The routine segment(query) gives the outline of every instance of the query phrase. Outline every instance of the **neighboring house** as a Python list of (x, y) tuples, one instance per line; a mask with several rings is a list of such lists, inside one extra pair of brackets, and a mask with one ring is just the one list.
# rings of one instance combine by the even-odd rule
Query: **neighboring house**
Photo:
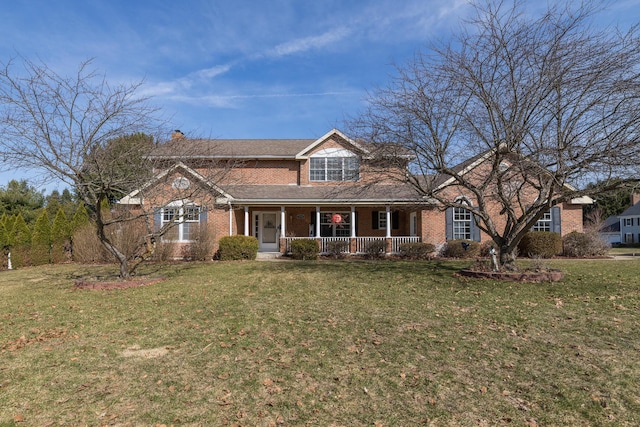
[(636, 193), (631, 193), (631, 206), (619, 215), (609, 216), (603, 223), (599, 230), (600, 236), (610, 244), (633, 244), (640, 243), (640, 194)]
[[(193, 240), (204, 225), (217, 239), (226, 235), (241, 234), (258, 238), (260, 252), (288, 252), (292, 239), (313, 238), (320, 242), (322, 252), (326, 252), (328, 243), (336, 240), (346, 242), (350, 253), (362, 253), (371, 241), (384, 240), (388, 254), (397, 252), (400, 245), (409, 242), (427, 242), (439, 246), (452, 239), (487, 241), (489, 236), (481, 234), (469, 212), (462, 209), (443, 209), (433, 202), (424, 198), (411, 186), (390, 178), (393, 173), (403, 175), (410, 158), (400, 151), (380, 154), (372, 147), (355, 141), (335, 129), (318, 139), (260, 140), (189, 140), (181, 135), (158, 147), (151, 158), (164, 163), (164, 169), (155, 171), (155, 178), (144, 187), (123, 198), (120, 203), (155, 208), (154, 223), (157, 228), (176, 220), (179, 224), (164, 235), (163, 239), (185, 244)], [(563, 235), (573, 231), (582, 231), (582, 205), (585, 201), (577, 200), (553, 208), (538, 223), (534, 229), (559, 232)], [(471, 170), (481, 163), (476, 159), (475, 164), (465, 163), (464, 167)], [(379, 162), (381, 157), (393, 157), (393, 161)], [(185, 196), (191, 188), (200, 190)]]
[(603, 223), (599, 231), (601, 238), (605, 241), (610, 244), (621, 244), (620, 221), (620, 216), (609, 216)]
[(627, 209), (618, 216), (619, 222), (619, 243), (629, 244), (640, 243), (640, 195), (634, 193), (632, 196), (632, 206)]

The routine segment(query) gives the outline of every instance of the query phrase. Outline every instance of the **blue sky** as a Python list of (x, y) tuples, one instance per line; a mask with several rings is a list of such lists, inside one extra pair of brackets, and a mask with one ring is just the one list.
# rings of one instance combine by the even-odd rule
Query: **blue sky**
[[(405, 64), (416, 52), (435, 39), (446, 39), (470, 10), (467, 0), (173, 0), (25, 0), (1, 3), (0, 10), (3, 21), (0, 27), (0, 55), (4, 62), (18, 54), (32, 60), (41, 60), (61, 74), (73, 73), (81, 61), (94, 58), (93, 66), (114, 82), (145, 82), (141, 92), (152, 97), (171, 120), (171, 127), (181, 129), (189, 136), (220, 138), (317, 138), (334, 127), (341, 128), (344, 117), (356, 114), (363, 108), (367, 92), (386, 83), (395, 71), (393, 64)], [(640, 0), (614, 0), (601, 19), (602, 24), (627, 26), (640, 18)], [(543, 0), (527, 0), (532, 10), (544, 6)]]

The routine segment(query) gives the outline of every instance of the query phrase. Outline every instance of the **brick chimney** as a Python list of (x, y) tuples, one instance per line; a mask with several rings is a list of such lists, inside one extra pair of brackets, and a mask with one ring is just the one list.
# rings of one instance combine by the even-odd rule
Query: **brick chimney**
[(175, 129), (171, 136), (172, 141), (173, 140), (184, 139), (185, 137), (183, 131), (182, 133), (179, 129)]

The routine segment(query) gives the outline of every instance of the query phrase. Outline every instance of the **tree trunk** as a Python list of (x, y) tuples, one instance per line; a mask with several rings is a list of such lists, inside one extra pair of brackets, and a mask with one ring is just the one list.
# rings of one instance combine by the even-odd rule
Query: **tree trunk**
[(501, 267), (508, 271), (515, 271), (516, 269), (515, 263), (516, 257), (516, 246), (512, 247), (509, 245), (503, 245), (500, 249), (500, 263)]
[[(96, 211), (96, 232), (100, 241), (105, 247), (117, 260), (120, 266), (120, 273), (119, 277), (122, 279), (130, 279), (131, 277), (128, 260), (125, 254), (124, 254), (115, 247), (105, 233), (105, 226), (100, 208)], [(102, 206), (102, 203), (98, 203), (97, 206)]]

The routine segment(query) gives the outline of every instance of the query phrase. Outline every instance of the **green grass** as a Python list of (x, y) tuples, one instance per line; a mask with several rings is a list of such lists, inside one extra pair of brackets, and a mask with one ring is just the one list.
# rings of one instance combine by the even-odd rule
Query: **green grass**
[(562, 260), (549, 262), (567, 273), (558, 283), (522, 284), (458, 278), (455, 273), (465, 262), (344, 262), (217, 262), (145, 267), (144, 274), (166, 276), (166, 281), (145, 287), (107, 291), (73, 289), (75, 277), (108, 275), (115, 267), (55, 266), (0, 272), (0, 425), (157, 425), (313, 426), (512, 425), (631, 426), (640, 424), (639, 354), (640, 350), (640, 260)]

